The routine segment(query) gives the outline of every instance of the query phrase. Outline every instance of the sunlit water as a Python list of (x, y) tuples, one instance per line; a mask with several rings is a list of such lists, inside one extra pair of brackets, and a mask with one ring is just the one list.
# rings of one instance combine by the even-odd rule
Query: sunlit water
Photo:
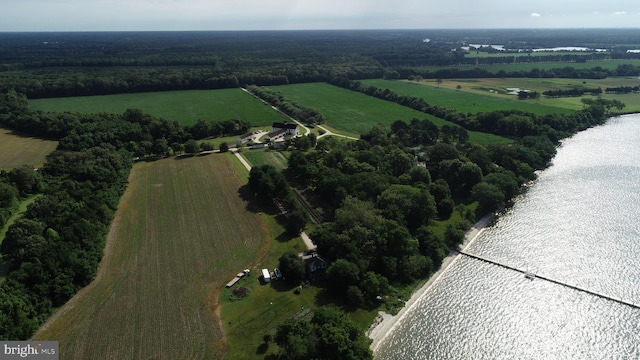
[[(553, 162), (517, 201), (493, 226), (487, 229), (467, 248), (468, 252), (477, 254), (533, 272), (640, 304), (640, 115), (631, 115), (610, 120), (606, 125), (587, 130), (564, 142)], [(640, 359), (640, 310), (539, 279), (528, 280), (520, 273), (461, 256), (425, 294), (381, 345), (375, 356), (379, 359)]]

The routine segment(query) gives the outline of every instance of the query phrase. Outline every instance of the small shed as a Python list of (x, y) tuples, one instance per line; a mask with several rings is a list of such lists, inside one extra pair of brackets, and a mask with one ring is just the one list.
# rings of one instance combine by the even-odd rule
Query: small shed
[(270, 282), (271, 278), (269, 270), (265, 268), (266, 269), (262, 269), (262, 275), (265, 283), (266, 283)]

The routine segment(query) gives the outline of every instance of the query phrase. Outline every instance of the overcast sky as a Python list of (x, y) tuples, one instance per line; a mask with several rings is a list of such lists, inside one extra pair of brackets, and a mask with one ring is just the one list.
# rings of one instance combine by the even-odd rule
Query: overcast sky
[(141, 30), (273, 30), (306, 29), (422, 29), (445, 28), (588, 28), (621, 27), (636, 28), (640, 26), (640, 1), (634, 0), (452, 0), (167, 0), (0, 0), (0, 31), (118, 31)]

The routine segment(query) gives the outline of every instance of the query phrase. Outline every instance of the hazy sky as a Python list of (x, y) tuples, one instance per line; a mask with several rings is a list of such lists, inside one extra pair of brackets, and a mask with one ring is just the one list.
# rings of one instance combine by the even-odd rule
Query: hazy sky
[(415, 29), (444, 28), (545, 28), (640, 27), (640, 1), (634, 0), (442, 0), (219, 0), (0, 0), (0, 31), (58, 31), (131, 30), (272, 30), (295, 29)]

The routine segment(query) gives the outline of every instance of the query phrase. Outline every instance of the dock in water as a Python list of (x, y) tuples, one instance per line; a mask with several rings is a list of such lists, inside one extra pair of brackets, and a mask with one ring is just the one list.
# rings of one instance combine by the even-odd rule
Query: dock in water
[(458, 251), (458, 253), (468, 257), (482, 261), (495, 265), (524, 274), (529, 280), (540, 279), (547, 281), (579, 291), (583, 292), (602, 298), (622, 304), (638, 309), (640, 309), (640, 304), (624, 300), (620, 298), (616, 298), (611, 296), (576, 285), (572, 285), (566, 282), (551, 278), (550, 277), (532, 273), (501, 262), (489, 259), (485, 257), (473, 254), (463, 251)]

